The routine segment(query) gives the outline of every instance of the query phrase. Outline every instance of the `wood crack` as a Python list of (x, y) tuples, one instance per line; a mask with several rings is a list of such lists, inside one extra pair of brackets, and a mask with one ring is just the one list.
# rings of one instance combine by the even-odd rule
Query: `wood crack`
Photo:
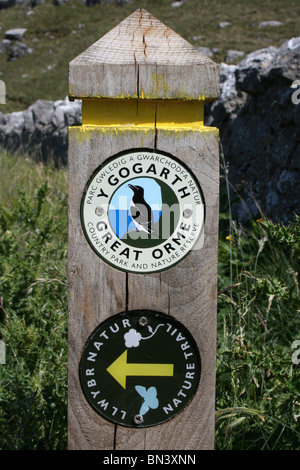
[(145, 58), (147, 55), (146, 50), (147, 46), (145, 36), (145, 32), (143, 35), (143, 40), (144, 54)]
[(156, 151), (157, 147), (158, 136), (157, 121), (157, 103), (156, 101), (155, 108), (155, 113), (154, 132), (155, 132), (154, 139), (154, 148)]
[(125, 280), (126, 284), (125, 288), (126, 286), (126, 292), (125, 307), (125, 311), (128, 311), (129, 309), (129, 275), (130, 274), (126, 273), (126, 278)]
[(114, 431), (113, 446), (113, 450), (116, 450), (117, 442), (117, 425), (115, 425), (114, 427)]

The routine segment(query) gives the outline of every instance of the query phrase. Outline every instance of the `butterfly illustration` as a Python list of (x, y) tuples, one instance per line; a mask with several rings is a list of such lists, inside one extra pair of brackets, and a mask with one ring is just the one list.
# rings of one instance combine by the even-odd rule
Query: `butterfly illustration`
[(144, 402), (143, 402), (139, 412), (140, 415), (144, 415), (148, 412), (151, 407), (151, 409), (155, 409), (158, 407), (159, 403), (157, 397), (157, 391), (155, 387), (153, 386), (148, 388), (148, 391), (145, 387), (138, 385), (134, 387), (139, 394), (139, 395), (144, 398)]

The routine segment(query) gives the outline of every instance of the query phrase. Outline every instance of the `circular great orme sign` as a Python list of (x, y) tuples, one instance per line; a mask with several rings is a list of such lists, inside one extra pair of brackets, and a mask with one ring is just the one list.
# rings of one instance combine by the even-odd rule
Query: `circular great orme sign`
[(184, 164), (174, 157), (164, 152), (148, 149), (133, 149), (113, 156), (102, 164), (94, 173), (87, 184), (83, 195), (81, 207), (81, 220), (84, 233), (93, 250), (106, 262), (119, 270), (136, 273), (149, 273), (162, 271), (176, 264), (194, 249), (203, 229), (204, 221), (204, 199), (199, 185), (194, 175)]

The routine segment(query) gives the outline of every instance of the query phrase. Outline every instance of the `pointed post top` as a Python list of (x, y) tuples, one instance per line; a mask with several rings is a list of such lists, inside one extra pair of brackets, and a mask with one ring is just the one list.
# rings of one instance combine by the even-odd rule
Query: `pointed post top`
[(141, 8), (134, 12), (69, 63), (69, 92), (70, 98), (109, 98), (207, 100), (217, 99), (219, 95), (219, 66), (175, 32), (145, 10)]

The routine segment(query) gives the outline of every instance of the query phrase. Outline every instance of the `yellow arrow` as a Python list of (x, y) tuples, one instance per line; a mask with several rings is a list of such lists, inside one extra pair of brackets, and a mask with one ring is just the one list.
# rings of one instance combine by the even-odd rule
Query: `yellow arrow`
[(174, 364), (147, 364), (137, 363), (127, 364), (127, 350), (126, 350), (106, 369), (116, 381), (126, 390), (126, 376), (173, 376), (174, 372)]

